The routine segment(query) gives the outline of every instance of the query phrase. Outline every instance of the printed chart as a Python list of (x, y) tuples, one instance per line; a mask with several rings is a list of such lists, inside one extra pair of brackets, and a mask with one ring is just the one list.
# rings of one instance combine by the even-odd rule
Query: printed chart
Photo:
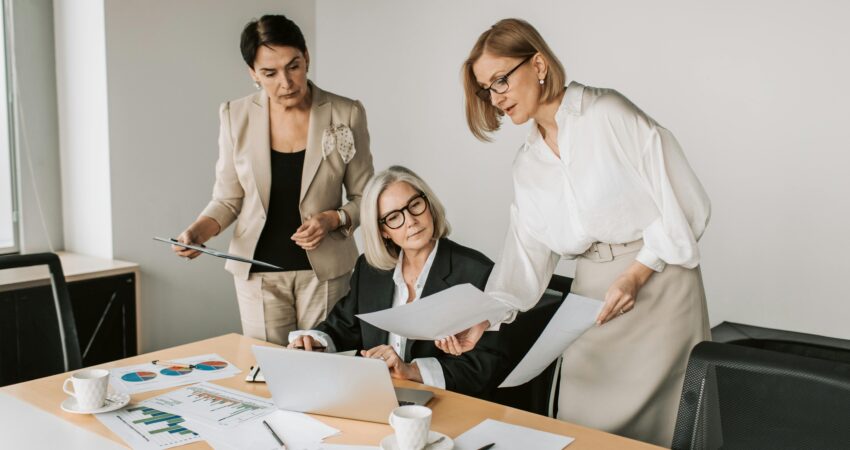
[(190, 443), (201, 440), (198, 434), (182, 425), (186, 420), (181, 416), (140, 405), (134, 405), (118, 411), (94, 415), (105, 425), (117, 434), (135, 449), (165, 449)]
[(231, 427), (260, 418), (276, 410), (274, 403), (267, 399), (208, 383), (201, 383), (174, 391), (143, 401), (142, 405), (155, 409), (167, 411), (212, 425), (220, 427)]
[(207, 354), (171, 360), (170, 363), (179, 363), (172, 366), (163, 366), (150, 363), (111, 369), (110, 384), (118, 391), (132, 394), (230, 377), (241, 372), (239, 368), (233, 365), (217, 354)]

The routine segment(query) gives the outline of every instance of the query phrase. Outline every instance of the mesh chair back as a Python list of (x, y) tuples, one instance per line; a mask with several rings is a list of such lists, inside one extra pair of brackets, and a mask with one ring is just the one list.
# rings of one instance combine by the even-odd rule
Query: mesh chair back
[(843, 449), (850, 449), (850, 365), (728, 344), (704, 342), (696, 345), (690, 356), (681, 397), (672, 448), (677, 449)]
[(54, 252), (33, 254), (0, 256), (0, 270), (37, 266), (47, 266), (50, 274), (50, 285), (28, 288), (4, 293), (0, 301), (0, 335), (0, 380), (5, 384), (82, 368), (82, 361), (72, 307), (60, 260)]

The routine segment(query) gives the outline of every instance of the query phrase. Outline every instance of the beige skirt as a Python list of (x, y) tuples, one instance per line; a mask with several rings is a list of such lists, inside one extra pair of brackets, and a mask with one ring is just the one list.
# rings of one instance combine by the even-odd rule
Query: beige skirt
[[(693, 346), (701, 341), (711, 339), (703, 284), (700, 270), (668, 265), (662, 272), (653, 274), (639, 292), (633, 309), (601, 326), (591, 328), (564, 352), (558, 404), (558, 418), (567, 421), (666, 447), (671, 445), (677, 410), (689, 353)], [(601, 300), (614, 280), (634, 261), (643, 241), (636, 241), (628, 244), (615, 245), (599, 244), (578, 258), (575, 279), (570, 290), (574, 293)]]

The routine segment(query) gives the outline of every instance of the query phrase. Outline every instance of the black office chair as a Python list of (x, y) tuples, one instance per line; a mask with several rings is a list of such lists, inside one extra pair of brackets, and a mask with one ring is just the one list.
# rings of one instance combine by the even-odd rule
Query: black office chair
[(78, 369), (83, 366), (76, 328), (69, 295), (60, 260), (56, 254), (50, 253), (34, 254), (0, 256), (0, 270), (38, 266), (47, 266), (50, 274), (50, 285), (39, 285), (0, 293), (0, 385), (4, 385)]
[[(572, 279), (554, 274), (547, 290), (537, 305), (528, 311), (518, 314), (513, 323), (502, 325), (499, 332), (499, 340), (501, 347), (507, 352), (507, 363), (504, 371), (500, 376), (501, 381), (512, 371), (530, 349), (554, 315), (569, 292)], [(556, 412), (558, 379), (560, 372), (560, 357), (539, 375), (525, 384), (510, 388), (501, 388), (494, 390), (492, 401), (508, 406), (555, 418)]]
[(687, 369), (675, 429), (672, 448), (681, 449), (850, 449), (850, 365), (747, 347), (713, 342), (702, 342), (692, 349)]

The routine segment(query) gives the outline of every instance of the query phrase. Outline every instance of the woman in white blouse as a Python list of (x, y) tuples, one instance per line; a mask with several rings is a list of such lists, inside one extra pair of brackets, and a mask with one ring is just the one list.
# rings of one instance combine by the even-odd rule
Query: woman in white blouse
[(508, 317), (494, 317), (454, 337), (436, 342), (443, 350), (456, 355), (473, 348), (486, 329), (511, 320), (517, 311), (527, 310), (538, 302), (560, 258), (578, 259), (572, 292), (605, 301), (597, 324), (565, 351), (560, 386), (558, 418), (660, 445), (670, 446), (689, 351), (697, 342), (710, 338), (697, 242), (708, 224), (710, 202), (673, 135), (617, 91), (584, 86), (572, 80), (567, 87), (564, 68), (537, 31), (528, 22), (505, 18), (480, 36), (463, 67), (467, 122), (474, 136), (487, 142), (505, 114), (517, 125), (534, 121), (527, 138), (517, 154), (513, 169), (515, 201), (511, 208), (511, 221), (500, 260), (495, 266), (485, 291), (515, 309)]

